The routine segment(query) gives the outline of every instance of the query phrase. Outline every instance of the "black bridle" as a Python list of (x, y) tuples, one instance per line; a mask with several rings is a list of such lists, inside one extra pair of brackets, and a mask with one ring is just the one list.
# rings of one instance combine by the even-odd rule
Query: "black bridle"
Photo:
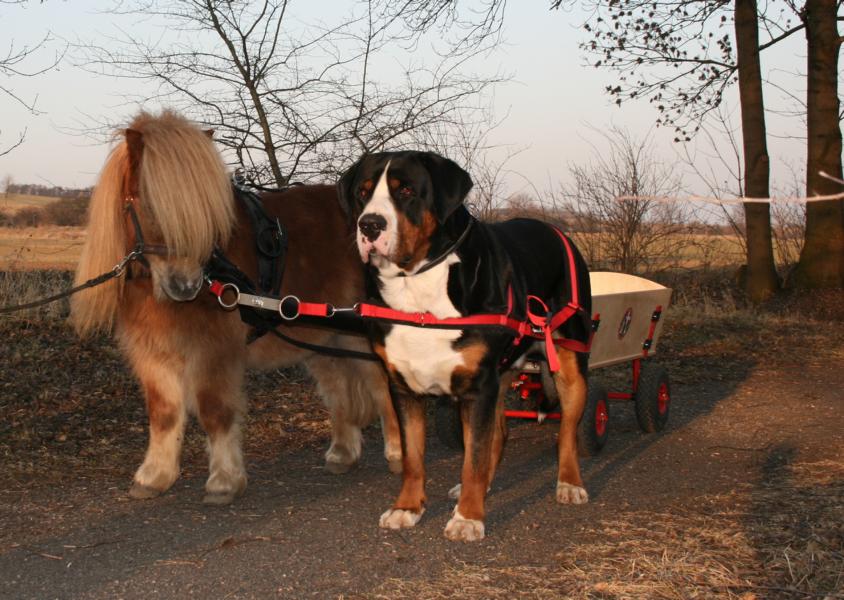
[(165, 245), (155, 244), (147, 244), (145, 240), (139, 218), (135, 209), (134, 204), (136, 200), (135, 197), (128, 197), (125, 202), (124, 210), (129, 216), (132, 222), (135, 236), (135, 244), (132, 250), (127, 256), (132, 256), (129, 262), (136, 260), (149, 269), (149, 263), (144, 255), (149, 254), (163, 256), (170, 256), (169, 248)]

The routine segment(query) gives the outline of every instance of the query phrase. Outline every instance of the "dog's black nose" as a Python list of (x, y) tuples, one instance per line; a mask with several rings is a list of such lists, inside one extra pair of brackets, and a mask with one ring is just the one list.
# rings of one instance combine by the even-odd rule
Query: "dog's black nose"
[(361, 216), (358, 221), (358, 226), (363, 235), (371, 242), (374, 242), (380, 235), (382, 231), (386, 229), (387, 225), (386, 219), (381, 215), (373, 213), (368, 213)]

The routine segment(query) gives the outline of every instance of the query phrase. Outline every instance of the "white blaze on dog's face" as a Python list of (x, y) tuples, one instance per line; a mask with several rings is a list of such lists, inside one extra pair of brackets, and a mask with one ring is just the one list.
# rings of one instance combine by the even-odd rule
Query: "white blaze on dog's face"
[[(393, 202), (388, 183), (388, 174), (390, 166), (388, 162), (379, 178), (371, 197), (368, 202), (363, 208), (357, 222), (357, 245), (362, 261), (367, 262), (373, 257), (389, 258), (392, 254), (396, 245), (398, 218), (396, 209)], [(373, 180), (368, 180), (369, 186)], [(364, 189), (368, 186), (365, 181)]]
[(355, 240), (362, 260), (372, 264), (383, 274), (388, 271), (411, 273), (426, 260), (438, 229), (462, 202), (472, 185), (470, 176), (452, 161), (428, 152), (402, 151), (365, 155), (343, 175), (338, 183), (339, 203), (353, 219), (356, 226)]

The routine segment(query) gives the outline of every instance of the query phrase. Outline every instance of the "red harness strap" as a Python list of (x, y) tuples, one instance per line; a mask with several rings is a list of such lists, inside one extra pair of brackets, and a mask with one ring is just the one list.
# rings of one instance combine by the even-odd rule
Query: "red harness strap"
[[(527, 320), (523, 321), (511, 317), (513, 302), (512, 288), (508, 286), (508, 306), (506, 314), (479, 314), (467, 316), (439, 318), (429, 312), (419, 312), (411, 313), (368, 303), (357, 303), (353, 310), (362, 318), (380, 320), (420, 327), (449, 328), (459, 328), (477, 326), (494, 326), (508, 328), (516, 333), (515, 345), (525, 336), (544, 340), (550, 370), (555, 373), (560, 367), (554, 346), (560, 346), (576, 352), (588, 352), (591, 345), (591, 335), (586, 343), (575, 340), (563, 338), (554, 339), (551, 334), (582, 309), (579, 302), (579, 293), (575, 269), (576, 265), (571, 245), (565, 235), (554, 226), (554, 230), (563, 242), (568, 257), (571, 291), (571, 301), (559, 311), (552, 314), (543, 300), (529, 294), (526, 310)], [(331, 304), (302, 302), (295, 298), (299, 308), (292, 316), (284, 317), (290, 320), (303, 316), (332, 317), (336, 309)], [(225, 292), (225, 286), (217, 281), (212, 281), (209, 290), (220, 298)], [(265, 304), (251, 300), (256, 297), (238, 293), (238, 296), (249, 296), (243, 303), (263, 308)], [(543, 312), (539, 314), (530, 311), (530, 301), (538, 303)], [(276, 302), (280, 313), (288, 297)]]
[[(545, 340), (546, 354), (551, 372), (557, 372), (560, 368), (555, 346), (563, 347), (576, 352), (589, 352), (591, 344), (591, 335), (586, 343), (571, 339), (562, 338), (554, 339), (551, 335), (581, 309), (575, 259), (571, 245), (567, 237), (557, 227), (552, 227), (563, 243), (568, 261), (571, 291), (571, 299), (567, 305), (552, 315), (546, 304), (538, 296), (529, 295), (526, 309), (527, 321), (522, 321), (512, 318), (513, 296), (512, 288), (508, 286), (508, 308), (506, 314), (483, 314), (458, 317), (438, 318), (429, 312), (408, 313), (386, 307), (363, 303), (356, 305), (357, 312), (361, 317), (384, 320), (423, 327), (501, 326), (513, 330), (516, 334), (516, 345), (525, 336)], [(530, 311), (530, 301), (538, 303), (543, 312), (539, 314)]]

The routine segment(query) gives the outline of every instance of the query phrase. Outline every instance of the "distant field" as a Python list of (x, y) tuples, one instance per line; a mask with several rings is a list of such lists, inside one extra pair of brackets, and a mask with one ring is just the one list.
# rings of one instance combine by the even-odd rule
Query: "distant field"
[(74, 269), (77, 264), (84, 239), (84, 228), (47, 226), (34, 228), (0, 228), (0, 270)]
[(50, 196), (41, 196), (21, 194), (5, 194), (0, 194), (0, 211), (9, 213), (13, 213), (25, 208), (42, 208), (60, 199), (61, 198)]
[[(14, 228), (0, 227), (0, 270), (72, 269), (76, 266), (84, 239), (84, 228), (77, 227), (40, 226), (42, 227)], [(694, 237), (693, 242), (674, 255), (662, 257), (655, 262), (654, 266), (671, 266), (688, 268), (722, 266), (743, 263), (743, 254), (736, 240), (728, 236), (712, 236), (700, 235)], [(23, 207), (25, 200), (20, 200), (18, 206)]]

